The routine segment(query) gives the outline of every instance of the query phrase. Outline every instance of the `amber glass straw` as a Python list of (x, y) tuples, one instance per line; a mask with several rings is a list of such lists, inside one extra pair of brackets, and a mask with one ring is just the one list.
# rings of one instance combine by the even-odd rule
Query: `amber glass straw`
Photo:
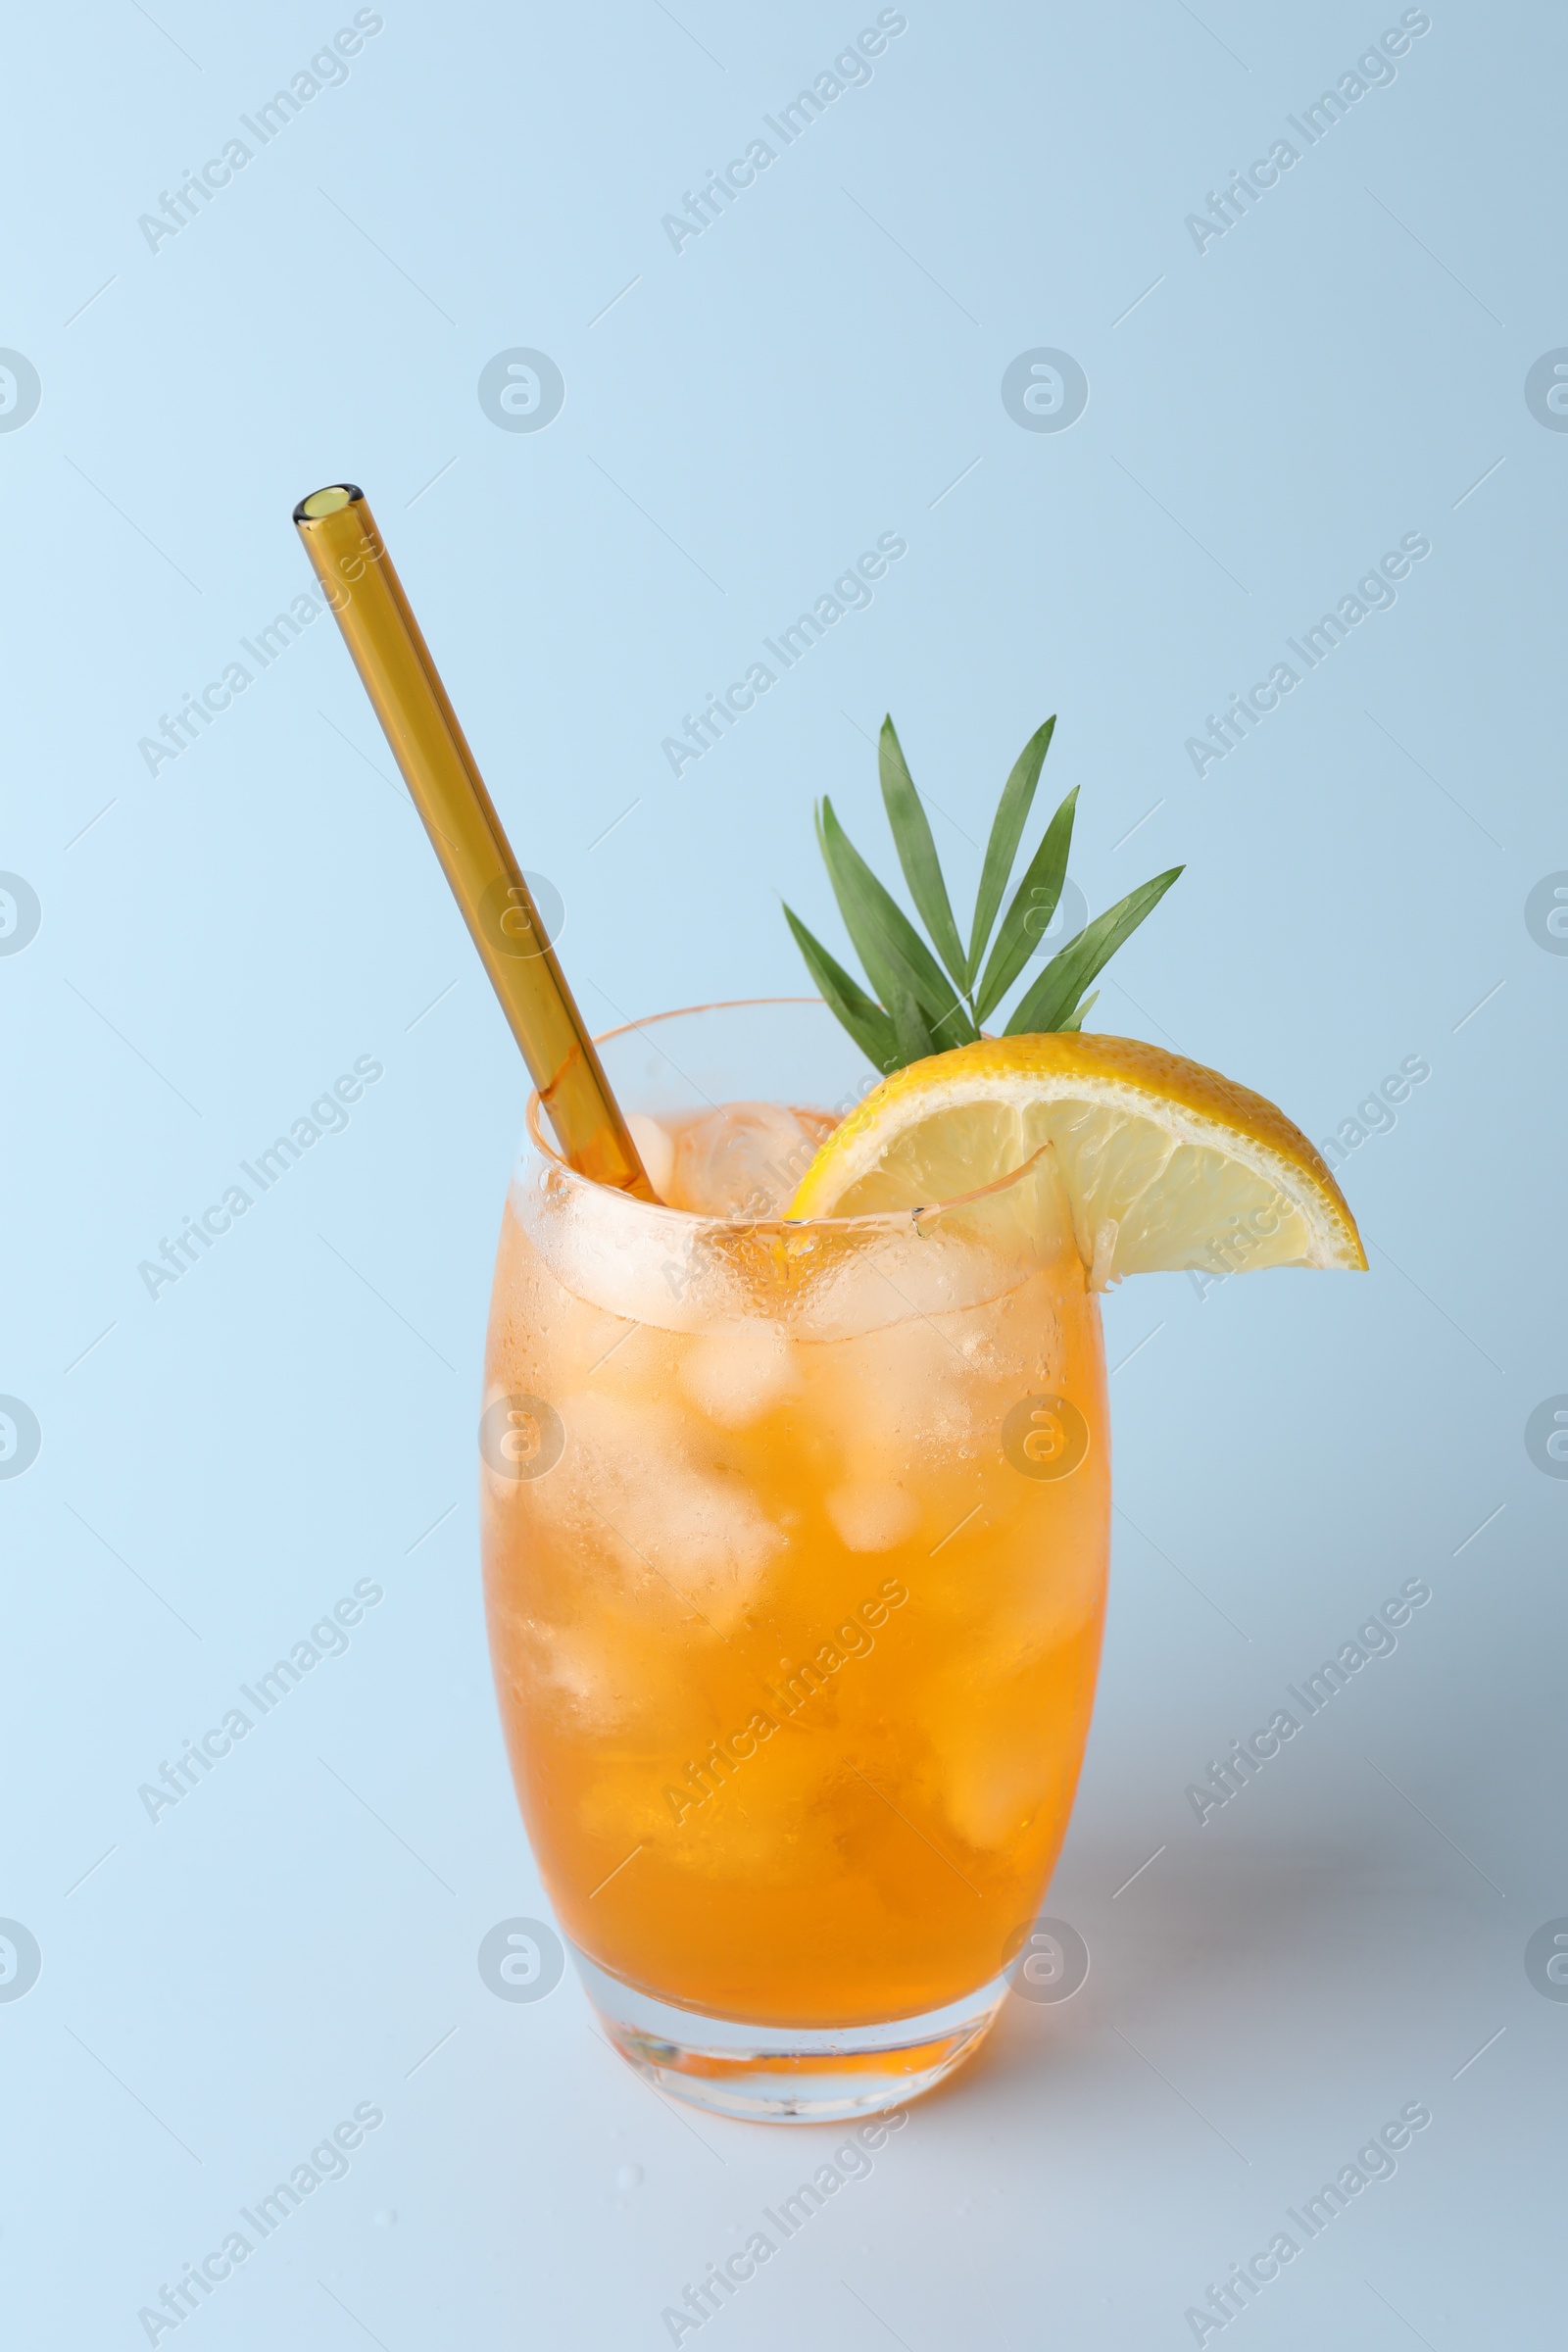
[(293, 516), (401, 772), (436, 852), (568, 1164), (586, 1177), (653, 1201), (656, 1198), (523, 877), (362, 491), (345, 483), (320, 489), (299, 503)]

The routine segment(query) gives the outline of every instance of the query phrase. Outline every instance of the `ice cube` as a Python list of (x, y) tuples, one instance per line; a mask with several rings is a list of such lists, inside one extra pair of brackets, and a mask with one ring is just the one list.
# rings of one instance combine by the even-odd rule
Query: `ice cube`
[[(612, 1674), (606, 1642), (591, 1632), (534, 1623), (517, 1644), (530, 1669), (524, 1694), (526, 1703), (556, 1709), (577, 1730), (612, 1731), (627, 1725), (638, 1711), (630, 1701), (627, 1683)], [(650, 1718), (645, 1693), (633, 1682), (628, 1689), (638, 1690), (644, 1716), (657, 1721), (657, 1709)]]
[(948, 1756), (941, 1793), (942, 1808), (965, 1843), (978, 1850), (1004, 1845), (1026, 1833), (1047, 1803), (1061, 1804), (1061, 1767), (1042, 1759), (1036, 1743), (1022, 1727), (1008, 1723), (991, 1754), (982, 1740), (973, 1752), (963, 1745)]
[[(744, 1306), (747, 1287), (718, 1264), (696, 1260), (694, 1228), (686, 1217), (598, 1186), (556, 1184), (547, 1180), (513, 1187), (512, 1215), (527, 1246), (548, 1270), (550, 1297), (570, 1319), (580, 1301), (604, 1315), (603, 1336), (584, 1359), (584, 1369), (604, 1356), (636, 1324), (659, 1330), (692, 1330), (710, 1325), (716, 1313), (735, 1313)], [(555, 1307), (536, 1318), (536, 1327), (555, 1337)]]
[(679, 1371), (680, 1385), (710, 1420), (727, 1429), (740, 1429), (756, 1421), (798, 1383), (792, 1353), (787, 1342), (772, 1324), (759, 1319), (714, 1331), (682, 1352)]
[(916, 1317), (823, 1349), (822, 1375), (813, 1386), (813, 1401), (832, 1431), (852, 1485), (877, 1484), (912, 1460), (938, 1460), (968, 1437), (983, 1390), (958, 1342), (960, 1319)]
[(919, 1506), (904, 1489), (893, 1484), (863, 1482), (839, 1488), (826, 1494), (825, 1507), (833, 1526), (848, 1548), (855, 1551), (879, 1552), (889, 1550), (911, 1535), (921, 1520)]
[(560, 1470), (528, 1490), (541, 1513), (577, 1534), (591, 1555), (611, 1559), (633, 1586), (651, 1574), (664, 1592), (695, 1607), (722, 1634), (732, 1630), (753, 1591), (788, 1538), (763, 1512), (740, 1479), (694, 1460), (679, 1409), (648, 1398), (630, 1400), (584, 1390), (563, 1400), (560, 1410), (569, 1443)]
[(675, 1157), (674, 1142), (668, 1130), (657, 1119), (648, 1114), (633, 1112), (627, 1116), (627, 1127), (653, 1188), (661, 1200), (667, 1203)]
[(666, 1199), (670, 1205), (707, 1216), (765, 1218), (782, 1214), (816, 1152), (821, 1122), (808, 1123), (792, 1109), (764, 1102), (728, 1102), (679, 1128), (674, 1144), (674, 1163)]

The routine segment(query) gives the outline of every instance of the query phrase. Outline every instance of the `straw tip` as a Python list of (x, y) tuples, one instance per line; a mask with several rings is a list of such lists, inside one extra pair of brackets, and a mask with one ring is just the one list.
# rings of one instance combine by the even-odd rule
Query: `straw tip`
[(292, 518), (296, 525), (324, 517), (364, 499), (364, 491), (350, 482), (323, 487), (302, 499), (294, 509)]

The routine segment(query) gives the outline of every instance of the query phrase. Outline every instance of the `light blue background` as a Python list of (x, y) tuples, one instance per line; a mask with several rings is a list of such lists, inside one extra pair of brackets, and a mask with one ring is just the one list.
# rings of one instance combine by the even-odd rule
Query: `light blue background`
[[(518, 851), (565, 899), (564, 960), (592, 1020), (801, 984), (776, 893), (838, 940), (808, 817), (823, 789), (886, 866), (869, 737), (891, 708), (965, 904), (995, 792), (1031, 728), (1060, 711), (1047, 786), (1084, 788), (1076, 874), (1093, 906), (1179, 858), (1188, 874), (1114, 968), (1096, 1021), (1180, 1045), (1329, 1134), (1409, 1054), (1433, 1074), (1342, 1171), (1371, 1248), (1370, 1279), (1141, 1280), (1107, 1302), (1121, 1509), (1103, 1681), (1077, 1814), (1050, 1904), (1088, 1938), (1094, 1971), (1066, 2007), (1010, 2006), (990, 2048), (710, 2326), (731, 2347), (1190, 2344), (1184, 2313), (1410, 2100), (1432, 2127), (1237, 2323), (1253, 2348), (1554, 2342), (1566, 2007), (1526, 1980), (1526, 1938), (1568, 1907), (1561, 1830), (1564, 1488), (1526, 1455), (1527, 1415), (1563, 1389), (1560, 1039), (1568, 966), (1526, 931), (1526, 894), (1568, 861), (1554, 677), (1567, 444), (1525, 408), (1526, 368), (1568, 338), (1559, 245), (1564, 26), (1554, 11), (1434, 4), (1430, 32), (1238, 226), (1200, 255), (1183, 223), (1401, 12), (1143, 0), (1113, 12), (918, 4), (875, 70), (678, 256), (660, 223), (877, 13), (625, 0), (592, 11), (392, 4), (363, 55), (155, 256), (136, 223), (353, 14), (102, 4), (13, 23), (6, 146), (12, 228), (0, 338), (40, 371), (39, 413), (0, 444), (9, 713), (0, 861), (39, 893), (39, 935), (0, 964), (7, 1139), (1, 1387), (38, 1414), (42, 1452), (1, 1490), (8, 1830), (0, 1908), (38, 1937), (43, 1975), (0, 2019), (6, 2132), (0, 2272), (10, 2340), (99, 2349), (146, 2341), (135, 2315), (362, 2100), (386, 2114), (360, 2153), (186, 2324), (210, 2347), (664, 2344), (660, 2313), (835, 2143), (677, 2114), (606, 2052), (573, 1981), (532, 2006), (495, 2000), (474, 1966), (485, 1931), (545, 1904), (514, 1813), (489, 1686), (475, 1570), (473, 1426), (492, 1247), (525, 1089), (519, 1064), (330, 621), (316, 625), (156, 779), (136, 747), (308, 582), (289, 509), (325, 479), (365, 484)], [(1433, 1601), (1236, 1802), (1199, 1828), (1182, 1790), (1411, 1576)], [(156, 1827), (135, 1790), (361, 1578), (385, 1589), (352, 1642)], [(909, 544), (879, 589), (678, 782), (660, 742), (886, 530)], [(1408, 532), (1433, 553), (1242, 748), (1198, 779), (1184, 741)], [(156, 1303), (136, 1266), (362, 1054), (385, 1066), (352, 1116)], [(1036, 345), (1071, 352), (1092, 392), (1070, 432), (1022, 432), (999, 398), (1005, 365)], [(475, 398), (484, 363), (514, 345), (553, 356), (567, 398), (547, 431), (499, 432)]]

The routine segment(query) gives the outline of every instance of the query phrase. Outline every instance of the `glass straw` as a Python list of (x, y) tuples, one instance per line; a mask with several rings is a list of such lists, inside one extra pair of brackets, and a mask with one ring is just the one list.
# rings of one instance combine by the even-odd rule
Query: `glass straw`
[(346, 483), (322, 488), (299, 502), (293, 519), (507, 1017), (567, 1162), (582, 1175), (648, 1200), (657, 1200), (527, 887), (362, 491)]

